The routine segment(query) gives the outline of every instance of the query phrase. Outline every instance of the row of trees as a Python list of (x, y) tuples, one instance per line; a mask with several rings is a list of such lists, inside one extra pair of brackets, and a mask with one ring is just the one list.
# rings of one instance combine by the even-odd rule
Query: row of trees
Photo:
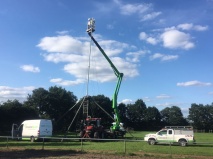
[[(81, 99), (77, 103), (77, 97), (71, 92), (64, 89), (60, 87), (55, 86), (45, 90), (44, 88), (40, 88), (33, 90), (32, 94), (28, 96), (25, 102), (21, 103), (17, 100), (10, 101), (10, 100), (0, 105), (0, 131), (10, 131), (12, 123), (20, 124), (24, 120), (28, 119), (43, 118), (47, 118), (52, 120), (54, 125), (54, 131), (67, 131), (72, 121), (74, 121), (69, 130), (75, 130), (77, 124), (83, 117), (83, 111), (81, 107), (83, 99)], [(212, 130), (213, 128), (212, 121), (213, 123), (213, 102), (211, 105), (193, 104), (189, 110), (189, 115), (186, 119), (183, 115), (180, 108), (176, 106), (167, 107), (160, 111), (155, 107), (147, 107), (143, 100), (139, 99), (133, 104), (128, 104), (120, 103), (118, 106), (120, 117), (125, 126), (133, 128), (136, 130), (157, 130), (161, 128), (166, 125), (180, 126), (183, 125), (192, 125), (197, 129), (201, 129)], [(109, 114), (113, 117), (113, 110), (111, 106), (111, 100), (103, 95), (88, 97), (89, 103), (89, 114), (93, 117), (99, 117), (103, 119), (101, 124), (108, 126), (114, 121), (111, 118), (107, 113)], [(103, 112), (99, 106), (100, 106), (108, 113)]]

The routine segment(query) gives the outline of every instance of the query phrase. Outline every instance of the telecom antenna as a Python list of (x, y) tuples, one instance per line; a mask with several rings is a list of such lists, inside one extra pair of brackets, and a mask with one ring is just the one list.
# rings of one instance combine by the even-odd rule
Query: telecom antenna
[(87, 30), (85, 30), (89, 33), (91, 33), (95, 31), (95, 19), (93, 18), (89, 18), (88, 21)]

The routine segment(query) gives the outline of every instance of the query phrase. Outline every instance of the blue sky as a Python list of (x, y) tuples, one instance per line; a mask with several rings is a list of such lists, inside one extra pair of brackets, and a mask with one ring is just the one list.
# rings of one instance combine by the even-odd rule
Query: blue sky
[(89, 95), (94, 95), (103, 94), (111, 99), (116, 83), (116, 78), (110, 66), (96, 47), (91, 41), (86, 31), (88, 18), (94, 18), (96, 21), (96, 30), (93, 35), (120, 72), (124, 72), (124, 77), (119, 94), (118, 101), (126, 103), (133, 103), (138, 99), (143, 99), (147, 106), (155, 106), (160, 110), (166, 107), (174, 106), (179, 106), (185, 115), (192, 103), (211, 104), (213, 101), (213, 60), (212, 30), (213, 0), (195, 0), (191, 1), (179, 0), (174, 1), (168, 0), (155, 1), (153, 0), (146, 1), (138, 0), (113, 0), (105, 1), (95, 0), (91, 1), (79, 0), (77, 1), (71, 0), (0, 0), (0, 35), (1, 39), (0, 46), (0, 70), (1, 74), (0, 83), (0, 101), (4, 102), (10, 99), (17, 99), (23, 102), (29, 94), (35, 89), (41, 87), (47, 89), (51, 86), (60, 86), (72, 92), (79, 98), (85, 96), (87, 91), (87, 75), (89, 62), (90, 48), (91, 45), (90, 70)]

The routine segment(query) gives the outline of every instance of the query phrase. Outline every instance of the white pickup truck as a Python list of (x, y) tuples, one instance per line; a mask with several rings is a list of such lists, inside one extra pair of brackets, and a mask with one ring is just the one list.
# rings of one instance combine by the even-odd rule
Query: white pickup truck
[(175, 143), (179, 143), (180, 146), (186, 146), (188, 144), (193, 143), (195, 142), (194, 137), (194, 135), (193, 128), (189, 126), (166, 126), (166, 127), (159, 131), (155, 134), (146, 134), (144, 138), (144, 141), (146, 141), (151, 145), (155, 145), (157, 143), (169, 143), (173, 144)]

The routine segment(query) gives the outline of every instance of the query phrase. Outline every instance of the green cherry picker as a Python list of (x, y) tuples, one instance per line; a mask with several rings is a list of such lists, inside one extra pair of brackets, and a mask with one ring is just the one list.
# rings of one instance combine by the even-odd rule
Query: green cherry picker
[(114, 121), (110, 129), (112, 133), (116, 136), (124, 136), (126, 132), (124, 128), (123, 127), (123, 123), (121, 123), (121, 122), (118, 110), (117, 103), (117, 99), (120, 87), (122, 80), (124, 74), (119, 72), (118, 70), (112, 62), (104, 51), (98, 43), (94, 38), (92, 35), (92, 34), (95, 30), (95, 20), (93, 18), (89, 18), (88, 21), (87, 30), (88, 34), (91, 38), (92, 40), (95, 44), (106, 59), (112, 68), (117, 78), (117, 85), (116, 85), (112, 100), (112, 107), (114, 111), (114, 117), (115, 123)]

